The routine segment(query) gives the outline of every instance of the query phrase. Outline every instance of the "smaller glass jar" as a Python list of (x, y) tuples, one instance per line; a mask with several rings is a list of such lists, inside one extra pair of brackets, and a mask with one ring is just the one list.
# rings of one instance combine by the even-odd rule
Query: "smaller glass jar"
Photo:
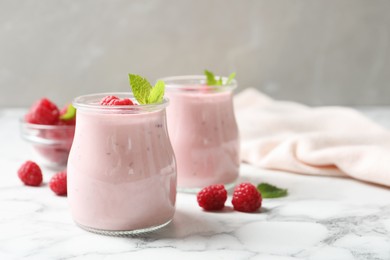
[(51, 169), (59, 171), (66, 168), (69, 153), (72, 143), (75, 129), (75, 125), (44, 125), (27, 123), (23, 118), (20, 123), (21, 136), (33, 146), (35, 152), (34, 155), (35, 156), (34, 161), (36, 160), (39, 164)]
[(152, 231), (166, 225), (172, 220), (175, 210), (176, 188), (176, 166), (174, 154), (169, 140), (166, 123), (166, 109), (168, 102), (165, 98), (162, 103), (145, 105), (117, 106), (103, 106), (98, 103), (102, 98), (109, 95), (134, 99), (132, 93), (105, 93), (77, 97), (72, 104), (77, 108), (76, 129), (73, 143), (68, 160), (68, 198), (72, 215), (75, 222), (83, 228), (93, 232), (111, 235), (120, 235), (135, 234)]
[[(170, 101), (170, 105), (167, 109), (168, 130), (177, 161), (178, 173), (178, 190), (188, 192), (196, 192), (206, 186), (214, 184), (224, 184), (227, 189), (232, 187), (239, 174), (239, 134), (234, 112), (232, 97), (232, 93), (237, 84), (234, 79), (231, 84), (220, 86), (207, 86), (205, 76), (178, 76), (161, 79), (166, 83), (166, 95)], [(224, 77), (223, 82), (228, 81)]]

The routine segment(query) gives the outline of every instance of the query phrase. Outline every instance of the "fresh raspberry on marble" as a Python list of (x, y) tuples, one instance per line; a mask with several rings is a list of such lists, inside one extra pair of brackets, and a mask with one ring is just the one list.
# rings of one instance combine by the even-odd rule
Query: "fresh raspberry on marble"
[(26, 185), (31, 186), (39, 186), (42, 182), (43, 178), (41, 169), (40, 168), (35, 162), (31, 161), (26, 161), (26, 162), (22, 164), (20, 168), (18, 170), (18, 176), (22, 182)]
[(123, 105), (134, 105), (132, 101), (128, 98), (125, 98), (121, 99), (115, 96), (106, 96), (101, 100), (100, 105), (116, 106)]
[(56, 194), (60, 196), (66, 195), (67, 193), (67, 173), (66, 171), (62, 171), (55, 174), (51, 179), (49, 183), (49, 186), (52, 191)]
[(206, 210), (212, 211), (213, 210), (220, 210), (224, 208), (224, 204), (227, 199), (227, 192), (224, 186), (225, 185), (211, 185), (202, 189), (197, 195), (197, 199), (199, 206)]
[(50, 125), (54, 125), (58, 123), (59, 122), (59, 118), (60, 112), (58, 108), (53, 102), (46, 98), (43, 98), (34, 103), (28, 112), (25, 116), (25, 118), (26, 122), (34, 124)]
[(261, 206), (262, 200), (261, 194), (260, 193), (255, 186), (250, 183), (241, 183), (235, 187), (233, 194), (232, 203), (235, 210), (243, 212), (254, 212), (258, 210)]

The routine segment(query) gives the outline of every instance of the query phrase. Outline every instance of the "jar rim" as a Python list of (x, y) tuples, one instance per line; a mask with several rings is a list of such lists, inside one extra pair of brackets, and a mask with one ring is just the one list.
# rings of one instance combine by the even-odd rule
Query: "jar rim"
[(49, 125), (37, 124), (26, 122), (24, 118), (22, 116), (19, 120), (20, 123), (22, 127), (27, 129), (34, 130), (70, 130), (75, 128), (75, 125), (65, 125), (67, 124), (59, 125)]
[[(219, 86), (210, 86), (206, 84), (206, 76), (202, 75), (185, 75), (181, 76), (171, 76), (158, 79), (164, 81), (167, 90), (184, 91), (197, 91), (202, 92), (205, 90), (199, 87), (200, 84), (208, 87), (206, 88), (212, 92), (209, 93), (225, 91), (230, 91), (234, 90), (237, 86), (237, 82), (234, 78), (230, 84)], [(215, 76), (218, 78), (222, 78), (223, 83), (227, 83), (228, 78), (226, 77)]]
[(72, 104), (77, 109), (107, 113), (124, 113), (137, 114), (147, 112), (151, 112), (160, 110), (164, 109), (168, 106), (169, 102), (169, 98), (163, 98), (162, 102), (158, 103), (148, 104), (138, 104), (134, 103), (134, 105), (112, 105), (108, 106), (99, 104), (104, 97), (109, 96), (116, 96), (120, 98), (130, 98), (134, 102), (135, 98), (133, 93), (131, 92), (114, 92), (98, 93), (83, 95), (74, 98)]

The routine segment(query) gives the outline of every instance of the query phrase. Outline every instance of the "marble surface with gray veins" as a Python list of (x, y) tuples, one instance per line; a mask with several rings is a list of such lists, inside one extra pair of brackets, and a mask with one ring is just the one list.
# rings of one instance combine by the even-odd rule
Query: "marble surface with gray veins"
[[(74, 224), (69, 212), (66, 197), (57, 197), (47, 188), (47, 183), (53, 172), (44, 168), (44, 187), (35, 188), (23, 186), (16, 176), (16, 170), (21, 163), (32, 156), (29, 146), (20, 139), (18, 129), (18, 118), (21, 114), (21, 110), (0, 110), (0, 163), (1, 167), (0, 184), (0, 259), (178, 259), (268, 259), (272, 260), (303, 259), (341, 259), (345, 260), (360, 259), (371, 259), (386, 260), (390, 259), (390, 194), (389, 189), (349, 179), (306, 176), (284, 172), (263, 170), (242, 164), (240, 181), (249, 181), (253, 183), (268, 182), (288, 189), (289, 196), (277, 199), (264, 199), (261, 212), (250, 214), (233, 211), (229, 197), (226, 208), (221, 212), (204, 212), (197, 205), (195, 195), (179, 193), (177, 197), (177, 209), (172, 223), (163, 229), (151, 234), (134, 237), (110, 237), (98, 235), (84, 231)], [(390, 115), (390, 110), (381, 110), (377, 108), (365, 113), (375, 117), (379, 115)]]

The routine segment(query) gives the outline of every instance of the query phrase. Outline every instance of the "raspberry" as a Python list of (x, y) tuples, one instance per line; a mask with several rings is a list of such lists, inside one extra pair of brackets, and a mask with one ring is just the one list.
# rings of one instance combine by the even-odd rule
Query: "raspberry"
[(118, 97), (114, 96), (107, 96), (103, 98), (100, 103), (102, 105), (116, 106), (117, 105), (134, 105), (132, 101), (128, 98), (120, 99)]
[(49, 183), (49, 186), (52, 191), (58, 195), (66, 195), (67, 193), (67, 172), (65, 171), (61, 172), (59, 172), (54, 175), (51, 179)]
[(260, 208), (261, 207), (262, 199), (261, 195), (258, 191), (255, 186), (250, 183), (242, 183), (238, 185), (234, 188), (232, 203), (235, 210), (243, 212), (253, 212)]
[(197, 199), (199, 206), (206, 210), (221, 210), (224, 206), (224, 204), (227, 199), (227, 192), (224, 186), (222, 185), (211, 185), (202, 189), (197, 195)]
[(110, 101), (114, 100), (118, 100), (119, 98), (115, 96), (107, 96), (105, 97), (100, 101), (100, 105), (109, 105)]
[(42, 179), (43, 179), (41, 170), (39, 166), (34, 162), (30, 161), (26, 161), (18, 170), (18, 176), (25, 185), (32, 186), (38, 186), (42, 183)]
[(30, 109), (28, 113), (26, 114), (25, 119), (28, 123), (36, 124), (49, 125), (54, 125), (58, 123), (59, 121), (59, 117), (60, 113), (58, 107), (52, 102), (50, 100), (46, 98), (42, 98), (35, 103), (33, 105)]

